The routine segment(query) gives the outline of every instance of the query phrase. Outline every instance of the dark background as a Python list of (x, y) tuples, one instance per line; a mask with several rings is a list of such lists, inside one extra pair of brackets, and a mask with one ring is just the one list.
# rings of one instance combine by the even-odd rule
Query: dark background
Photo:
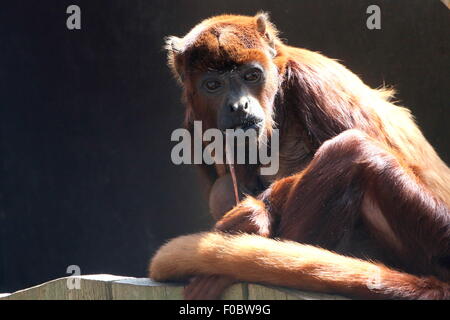
[[(33, 1), (1, 1), (0, 6), (0, 160), (0, 292), (12, 291), (65, 275), (67, 265), (80, 265), (83, 274), (104, 273), (145, 277), (149, 257), (166, 238), (205, 229), (211, 224), (203, 195), (197, 185), (195, 169), (188, 166), (174, 166), (170, 162), (171, 132), (181, 126), (183, 109), (179, 97), (180, 91), (165, 64), (165, 54), (161, 48), (166, 35), (182, 35), (202, 19), (218, 13), (254, 14), (262, 9), (270, 12), (273, 20), (290, 44), (315, 50), (340, 60), (373, 87), (391, 83), (399, 90), (398, 100), (412, 109), (427, 137), (446, 161), (450, 161), (449, 132), (449, 66), (450, 12), (439, 0), (370, 1), (352, 0), (326, 1), (322, 0), (258, 1), (231, 0), (223, 1), (153, 1), (145, 0)], [(66, 27), (66, 7), (71, 4), (80, 5), (82, 12), (82, 31), (69, 31)], [(369, 31), (366, 27), (366, 8), (371, 4), (380, 4), (382, 12), (382, 30)]]

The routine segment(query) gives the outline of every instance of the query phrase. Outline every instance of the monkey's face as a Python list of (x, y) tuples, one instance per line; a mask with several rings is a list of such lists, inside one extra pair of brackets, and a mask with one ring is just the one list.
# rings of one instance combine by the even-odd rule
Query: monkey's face
[(278, 90), (280, 81), (279, 68), (275, 61), (277, 57), (277, 31), (269, 21), (266, 14), (259, 14), (254, 17), (224, 15), (205, 20), (193, 28), (187, 35), (182, 38), (171, 36), (166, 39), (166, 48), (168, 52), (169, 65), (173, 72), (184, 88), (184, 96), (187, 107), (186, 112), (186, 125), (190, 126), (194, 120), (202, 121), (204, 129), (210, 128), (227, 129), (256, 129), (260, 137), (265, 133), (270, 134), (273, 122), (272, 117), (274, 100)]
[(259, 134), (264, 127), (266, 118), (270, 113), (271, 106), (265, 102), (267, 74), (266, 70), (257, 62), (252, 62), (223, 69), (217, 70), (211, 69), (200, 74), (195, 80), (196, 91), (199, 93), (197, 97), (197, 104), (194, 103), (194, 108), (198, 105), (205, 105), (214, 116), (215, 120), (214, 126), (223, 131), (227, 129), (241, 129), (245, 130), (252, 129), (257, 130)]

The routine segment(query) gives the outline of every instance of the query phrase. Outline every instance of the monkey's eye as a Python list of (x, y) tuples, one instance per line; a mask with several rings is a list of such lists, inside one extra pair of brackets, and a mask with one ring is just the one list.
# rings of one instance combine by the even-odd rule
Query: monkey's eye
[(218, 90), (222, 85), (220, 81), (214, 80), (207, 80), (204, 82), (204, 86), (208, 91), (213, 92)]
[(263, 73), (258, 69), (252, 69), (248, 71), (243, 75), (244, 80), (250, 82), (255, 82), (259, 81), (261, 77), (261, 73)]

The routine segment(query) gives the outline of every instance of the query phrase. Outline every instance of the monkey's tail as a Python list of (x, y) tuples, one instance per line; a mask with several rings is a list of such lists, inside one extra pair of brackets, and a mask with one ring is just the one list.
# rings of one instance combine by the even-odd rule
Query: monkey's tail
[(450, 284), (442, 282), (433, 277), (421, 277), (394, 270), (380, 264), (344, 256), (321, 248), (289, 241), (280, 241), (247, 234), (231, 235), (215, 232), (206, 232), (175, 238), (160, 248), (153, 258), (150, 265), (150, 277), (157, 281), (183, 279), (193, 275), (224, 275), (233, 277), (241, 281), (254, 282), (319, 292), (340, 294), (355, 298), (368, 298), (381, 299), (385, 298), (404, 299), (450, 299)]

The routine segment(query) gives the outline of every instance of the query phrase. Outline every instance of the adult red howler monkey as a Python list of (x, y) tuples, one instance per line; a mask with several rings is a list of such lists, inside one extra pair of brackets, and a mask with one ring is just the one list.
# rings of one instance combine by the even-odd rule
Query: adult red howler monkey
[[(183, 38), (169, 37), (167, 43), (170, 67), (183, 86), (186, 106), (186, 126), (191, 127), (194, 120), (201, 120), (204, 128), (258, 127), (261, 135), (270, 135), (274, 127), (280, 129), (279, 172), (273, 177), (258, 176), (255, 166), (240, 166), (236, 168), (239, 184), (248, 195), (221, 218), (215, 209), (217, 221), (215, 231), (179, 237), (164, 245), (151, 260), (150, 277), (160, 281), (195, 276), (184, 292), (187, 298), (218, 298), (226, 287), (236, 281), (248, 281), (344, 295), (355, 298), (450, 299), (450, 171), (424, 137), (412, 119), (409, 111), (390, 102), (392, 91), (384, 89), (372, 89), (339, 63), (320, 54), (283, 44), (265, 13), (254, 16), (223, 15), (204, 20)], [(225, 166), (203, 166), (213, 185), (227, 175)], [(213, 187), (219, 191), (212, 197), (220, 199), (228, 196), (220, 193), (227, 188)]]

